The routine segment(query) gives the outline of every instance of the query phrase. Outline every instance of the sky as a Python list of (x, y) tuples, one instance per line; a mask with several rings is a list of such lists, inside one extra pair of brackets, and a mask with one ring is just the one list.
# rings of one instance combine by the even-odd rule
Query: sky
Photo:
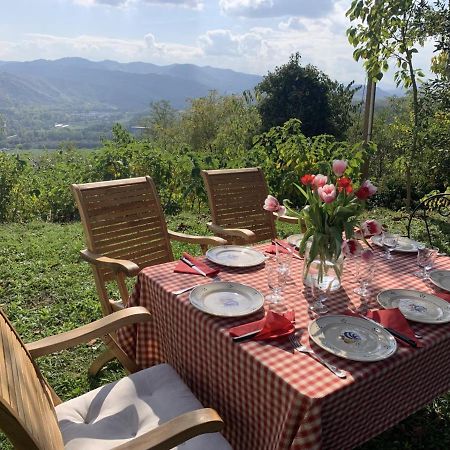
[[(348, 43), (345, 32), (350, 23), (344, 15), (352, 0), (0, 0), (0, 60), (26, 61), (43, 58), (48, 59), (75, 56), (97, 61), (108, 59), (124, 62), (140, 61), (163, 65), (175, 63), (192, 63), (263, 75), (288, 61), (290, 55), (299, 51), (304, 64), (311, 63), (337, 81), (363, 83), (365, 78), (362, 62), (355, 62), (352, 57), (353, 47)], [(418, 53), (418, 66), (427, 71), (433, 48), (429, 45)], [(394, 87), (393, 75), (391, 71), (383, 78), (382, 87)]]

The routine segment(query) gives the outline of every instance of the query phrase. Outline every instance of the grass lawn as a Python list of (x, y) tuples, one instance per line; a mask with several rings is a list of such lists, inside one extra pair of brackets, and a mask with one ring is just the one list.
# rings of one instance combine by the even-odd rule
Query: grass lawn
[[(27, 224), (0, 224), (0, 262), (1, 266), (0, 287), (0, 304), (26, 343), (51, 334), (72, 329), (102, 317), (90, 267), (79, 259), (78, 254), (84, 245), (81, 225), (77, 223), (63, 225), (38, 222)], [(450, 449), (450, 394), (439, 398), (395, 427), (359, 448), (363, 449)], [(92, 360), (103, 348), (96, 342), (50, 357), (41, 358), (37, 361), (43, 373), (63, 400), (71, 398), (122, 376), (124, 372), (118, 363), (113, 362), (95, 378), (88, 378), (87, 370)], [(199, 217), (185, 213), (169, 219), (169, 227), (174, 230), (196, 234), (205, 234), (207, 216)], [(405, 232), (406, 214), (379, 209), (366, 214), (370, 217), (377, 217), (390, 228)], [(443, 250), (450, 254), (449, 231), (448, 224), (441, 228), (439, 243)], [(176, 258), (185, 250), (198, 254), (198, 248), (177, 243), (173, 246)], [(281, 237), (298, 231), (292, 225), (280, 224), (279, 228)], [(0, 448), (10, 448), (4, 439), (0, 438)], [(414, 389), (412, 380), (411, 386), (405, 385), (398, 388)]]

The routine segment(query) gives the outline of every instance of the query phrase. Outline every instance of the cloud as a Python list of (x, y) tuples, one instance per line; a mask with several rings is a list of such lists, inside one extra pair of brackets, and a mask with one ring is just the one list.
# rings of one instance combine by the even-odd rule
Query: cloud
[(327, 15), (333, 8), (334, 0), (244, 0), (220, 0), (219, 3), (221, 10), (225, 15), (251, 18), (270, 17), (274, 17), (290, 15), (309, 17), (319, 17)]
[(199, 48), (175, 43), (158, 42), (152, 34), (148, 34), (142, 39), (118, 39), (99, 36), (83, 35), (75, 37), (66, 37), (43, 34), (28, 34), (22, 41), (8, 42), (0, 42), (0, 59), (27, 60), (40, 58), (55, 59), (70, 56), (78, 56), (94, 60), (113, 59), (124, 62), (141, 60), (164, 64), (176, 62), (191, 62), (201, 56), (202, 52)]
[(72, 0), (77, 4), (85, 6), (104, 5), (116, 7), (125, 7), (129, 6), (133, 4), (139, 4), (139, 3), (160, 5), (165, 6), (181, 6), (187, 8), (201, 10), (204, 5), (203, 0)]

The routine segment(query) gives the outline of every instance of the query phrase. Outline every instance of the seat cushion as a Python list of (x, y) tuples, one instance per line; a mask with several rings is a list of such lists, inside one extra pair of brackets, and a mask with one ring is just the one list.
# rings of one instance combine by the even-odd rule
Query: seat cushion
[[(126, 442), (154, 428), (183, 413), (203, 407), (171, 366), (163, 363), (133, 374), (118, 381), (101, 387), (55, 407), (66, 450), (99, 450), (110, 449)], [(210, 433), (190, 439), (176, 448), (182, 450), (231, 450), (230, 446), (220, 433)]]

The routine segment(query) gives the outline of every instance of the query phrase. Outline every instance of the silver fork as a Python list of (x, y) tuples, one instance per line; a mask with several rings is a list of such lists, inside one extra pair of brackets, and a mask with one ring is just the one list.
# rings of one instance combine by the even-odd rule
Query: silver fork
[(308, 354), (326, 367), (337, 376), (341, 378), (346, 378), (346, 373), (333, 365), (330, 364), (323, 359), (311, 349), (308, 348), (302, 344), (300, 342), (296, 336), (292, 335), (288, 337), (294, 349), (298, 352)]

